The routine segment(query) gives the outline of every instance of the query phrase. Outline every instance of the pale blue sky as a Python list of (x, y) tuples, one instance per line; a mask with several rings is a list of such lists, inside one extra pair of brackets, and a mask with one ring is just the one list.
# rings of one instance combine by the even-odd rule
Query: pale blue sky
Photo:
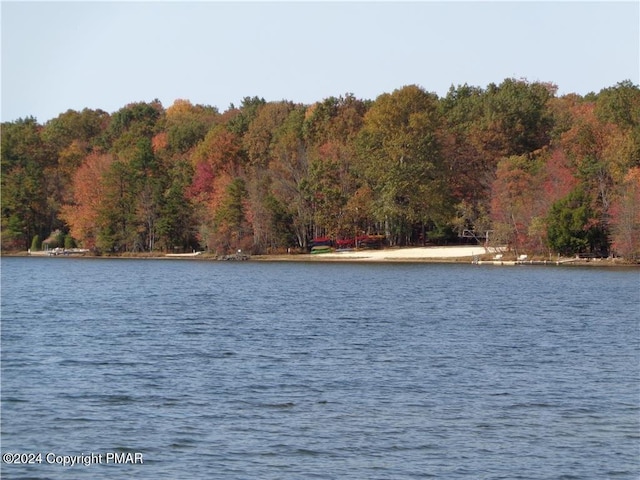
[(286, 99), (307, 104), (349, 92), (368, 100), (408, 84), (417, 84), (444, 97), (451, 85), (467, 84), (483, 87), (510, 77), (557, 83), (560, 94), (594, 92), (627, 79), (640, 84), (640, 2), (410, 2), (193, 2), (1, 2), (2, 42), (2, 122), (32, 115), (42, 124), (69, 109), (99, 108), (111, 113), (132, 102), (160, 99), (166, 108), (180, 98), (226, 110), (232, 102), (239, 106), (243, 97), (256, 95), (271, 101)]

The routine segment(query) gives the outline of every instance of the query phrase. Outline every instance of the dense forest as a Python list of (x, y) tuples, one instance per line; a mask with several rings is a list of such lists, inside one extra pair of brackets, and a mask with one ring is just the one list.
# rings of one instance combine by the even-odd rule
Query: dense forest
[(256, 254), (308, 249), (314, 238), (325, 237), (344, 245), (367, 235), (381, 235), (389, 246), (439, 244), (469, 241), (508, 246), (512, 251), (543, 255), (613, 255), (640, 260), (640, 87), (627, 81), (586, 96), (573, 94), (558, 96), (554, 84), (507, 79), (498, 85), (452, 87), (444, 98), (412, 84), (364, 101), (348, 94), (308, 105), (246, 97), (239, 107), (232, 105), (225, 111), (179, 99), (167, 109), (158, 101), (130, 104), (111, 114), (100, 110), (70, 110), (41, 125), (31, 117), (1, 124), (2, 251), (36, 249), (42, 245), (89, 248), (97, 254), (130, 252), (206, 250), (220, 254), (238, 249)]

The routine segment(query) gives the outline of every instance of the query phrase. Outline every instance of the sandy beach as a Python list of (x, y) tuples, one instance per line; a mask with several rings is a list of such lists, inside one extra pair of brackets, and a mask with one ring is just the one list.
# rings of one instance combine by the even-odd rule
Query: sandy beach
[(266, 255), (262, 256), (252, 256), (251, 260), (280, 261), (346, 261), (357, 262), (412, 261), (453, 261), (485, 255), (493, 252), (487, 252), (484, 247), (477, 245), (471, 246), (429, 247), (414, 247), (392, 248), (377, 250), (350, 250), (319, 254)]
[(487, 253), (482, 246), (473, 246), (429, 247), (400, 248), (394, 249), (372, 250), (353, 251), (335, 252), (319, 255), (323, 258), (347, 259), (369, 261), (400, 260), (441, 259), (448, 259), (466, 257), (472, 257), (476, 255), (483, 255)]

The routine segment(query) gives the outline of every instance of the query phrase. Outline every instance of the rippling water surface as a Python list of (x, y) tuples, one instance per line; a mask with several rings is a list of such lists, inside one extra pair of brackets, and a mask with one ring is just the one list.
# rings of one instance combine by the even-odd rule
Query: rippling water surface
[[(640, 277), (637, 270), (413, 264), (326, 264), (38, 258), (2, 258), (2, 453), (42, 453), (42, 464), (2, 464), (2, 478), (281, 479), (406, 479), (416, 478), (471, 479), (636, 479), (640, 477)], [(141, 453), (144, 464), (58, 465), (53, 456), (111, 453)]]

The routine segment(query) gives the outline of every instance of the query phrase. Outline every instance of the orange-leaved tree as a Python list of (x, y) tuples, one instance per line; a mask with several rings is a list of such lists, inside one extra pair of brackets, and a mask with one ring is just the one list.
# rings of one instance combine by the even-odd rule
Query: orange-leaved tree
[(60, 218), (69, 225), (71, 235), (85, 248), (95, 248), (101, 226), (100, 221), (102, 203), (104, 199), (105, 191), (104, 179), (114, 160), (111, 155), (95, 151), (88, 155), (73, 177), (73, 203), (65, 205), (61, 208)]

